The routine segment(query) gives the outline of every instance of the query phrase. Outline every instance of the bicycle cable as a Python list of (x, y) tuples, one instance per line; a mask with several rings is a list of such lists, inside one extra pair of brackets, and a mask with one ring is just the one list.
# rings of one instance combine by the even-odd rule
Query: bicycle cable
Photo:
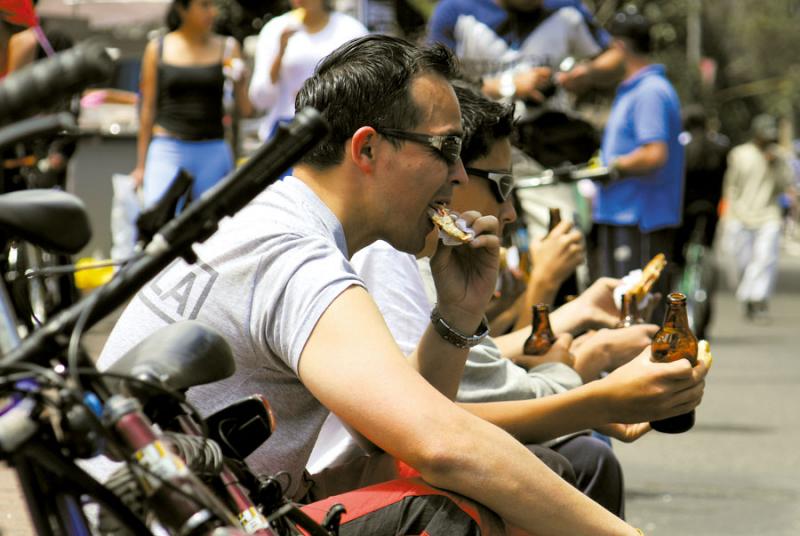
[(159, 392), (172, 398), (186, 407), (192, 417), (197, 423), (200, 428), (202, 438), (209, 439), (207, 423), (195, 406), (186, 400), (182, 394), (170, 388), (151, 381), (120, 373), (116, 373), (105, 371), (99, 371), (95, 369), (79, 367), (78, 372), (83, 375), (90, 376), (107, 377), (131, 383), (135, 383)]

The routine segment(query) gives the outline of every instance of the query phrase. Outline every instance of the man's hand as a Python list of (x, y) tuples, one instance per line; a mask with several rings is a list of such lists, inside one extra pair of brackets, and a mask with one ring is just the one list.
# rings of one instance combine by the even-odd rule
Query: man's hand
[(555, 75), (557, 83), (569, 91), (577, 94), (581, 94), (592, 88), (592, 72), (588, 63), (582, 63), (577, 65), (567, 72), (559, 72)]
[(589, 333), (578, 338), (573, 348), (575, 356), (575, 369), (581, 376), (585, 383), (597, 379), (602, 371), (611, 371), (627, 363), (641, 352), (652, 342), (652, 338), (658, 330), (658, 326), (650, 324), (643, 324), (619, 329), (602, 329), (598, 331)]
[(589, 329), (609, 328), (615, 326), (619, 318), (619, 311), (613, 299), (613, 289), (620, 284), (620, 280), (604, 277), (599, 279), (578, 297), (555, 310), (551, 315), (551, 324), (555, 333), (582, 331)]
[(693, 368), (688, 360), (682, 359), (669, 363), (656, 363), (651, 361), (651, 353), (649, 345), (641, 354), (627, 364), (620, 367), (606, 377), (594, 383), (601, 388), (608, 403), (608, 422), (633, 424), (673, 417), (690, 411), (700, 404), (703, 394), (706, 376), (710, 366), (706, 359), (699, 359)]
[(498, 236), (499, 222), (494, 216), (481, 216), (477, 211), (468, 211), (459, 216), (475, 231), (476, 237), (467, 244), (455, 247), (447, 247), (440, 243), (435, 254), (431, 259), (431, 269), (436, 287), (439, 311), (448, 324), (465, 334), (473, 333), (477, 328), (496, 287), (498, 270), (500, 240)]
[(581, 232), (573, 227), (572, 222), (562, 221), (546, 236), (541, 239), (533, 239), (530, 243), (529, 247), (532, 259), (533, 271), (532, 279), (536, 279), (541, 274), (554, 283), (554, 287), (558, 288), (567, 278), (584, 260), (585, 254)]
[(516, 96), (519, 98), (536, 102), (543, 102), (545, 98), (541, 91), (551, 83), (552, 70), (548, 67), (534, 67), (514, 76), (514, 82), (516, 89)]
[(630, 443), (638, 439), (653, 429), (648, 422), (629, 424), (612, 423), (594, 428), (595, 430), (605, 435), (626, 443)]
[(545, 363), (554, 362), (559, 362), (571, 367), (573, 366), (575, 358), (570, 351), (573, 339), (570, 334), (562, 334), (545, 354), (535, 356), (527, 355), (519, 355), (512, 358), (514, 363), (528, 370)]

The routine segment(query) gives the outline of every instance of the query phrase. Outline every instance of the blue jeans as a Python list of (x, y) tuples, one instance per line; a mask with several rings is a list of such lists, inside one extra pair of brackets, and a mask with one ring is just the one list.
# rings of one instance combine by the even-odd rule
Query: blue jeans
[(195, 141), (186, 141), (164, 136), (156, 136), (151, 140), (146, 157), (143, 188), (145, 209), (156, 203), (166, 191), (176, 175), (179, 168), (183, 168), (194, 177), (192, 192), (192, 199), (196, 199), (224, 177), (233, 169), (233, 157), (229, 145), (222, 139)]

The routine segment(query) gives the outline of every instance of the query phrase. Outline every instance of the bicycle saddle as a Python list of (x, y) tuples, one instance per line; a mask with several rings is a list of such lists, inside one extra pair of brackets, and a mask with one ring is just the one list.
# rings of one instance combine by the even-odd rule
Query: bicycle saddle
[(91, 239), (91, 231), (86, 211), (83, 202), (73, 195), (58, 190), (43, 189), (13, 192), (0, 195), (0, 235), (24, 240), (44, 249), (69, 254), (78, 253)]
[[(107, 370), (111, 372), (158, 382), (171, 389), (181, 391), (193, 386), (218, 381), (230, 376), (236, 371), (232, 350), (223, 337), (215, 330), (197, 321), (181, 321), (169, 325), (155, 332), (130, 350)], [(143, 396), (148, 399), (153, 390), (130, 384), (129, 389), (138, 397)]]

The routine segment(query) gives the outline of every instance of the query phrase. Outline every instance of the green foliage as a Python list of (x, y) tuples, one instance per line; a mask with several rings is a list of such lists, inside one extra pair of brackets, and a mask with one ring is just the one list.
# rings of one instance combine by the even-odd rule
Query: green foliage
[(654, 22), (653, 32), (656, 61), (664, 63), (683, 103), (702, 102), (712, 117), (716, 116), (735, 142), (746, 138), (750, 117), (761, 112), (768, 112), (794, 122), (800, 118), (800, 107), (794, 97), (800, 89), (800, 63), (797, 58), (800, 41), (797, 30), (800, 20), (800, 0), (699, 0), (702, 7), (702, 56), (713, 59), (717, 65), (717, 75), (713, 87), (705, 87), (700, 83), (696, 67), (689, 64), (687, 57), (687, 19), (691, 0), (596, 0), (593, 6), (598, 14), (612, 12), (628, 4), (634, 4)]

